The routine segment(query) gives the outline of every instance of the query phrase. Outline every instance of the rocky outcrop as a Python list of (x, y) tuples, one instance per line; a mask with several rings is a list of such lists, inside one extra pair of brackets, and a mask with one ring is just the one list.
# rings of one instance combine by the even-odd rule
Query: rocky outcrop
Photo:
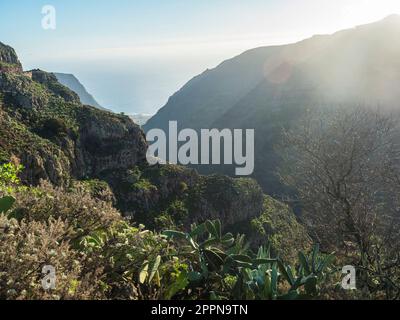
[(6, 70), (10, 72), (22, 72), (22, 66), (16, 54), (14, 49), (0, 42), (0, 71), (2, 70)]
[(143, 131), (126, 116), (123, 116), (101, 111), (94, 108), (85, 107), (86, 112), (80, 117), (79, 138), (78, 143), (79, 149), (86, 175), (94, 176), (98, 176), (104, 171), (130, 168), (145, 161), (146, 157), (147, 145)]
[(34, 108), (39, 109), (44, 106), (48, 103), (48, 93), (42, 87), (38, 86), (27, 76), (22, 73), (16, 73), (8, 71), (4, 69), (0, 71), (0, 92), (2, 93), (4, 102), (7, 102), (7, 104), (12, 105), (19, 108), (30, 109)]
[[(154, 220), (163, 214), (168, 215), (174, 222), (178, 222), (185, 228), (189, 228), (192, 223), (199, 223), (209, 219), (221, 219), (227, 229), (242, 222), (247, 222), (257, 217), (262, 213), (264, 196), (260, 186), (252, 179), (235, 179), (220, 175), (203, 176), (198, 174), (196, 170), (174, 165), (158, 165), (154, 166), (147, 166), (137, 167), (132, 170), (115, 173), (107, 174), (102, 178), (110, 183), (118, 200), (121, 210), (135, 217), (136, 221), (143, 223), (150, 228), (156, 226)], [(175, 208), (179, 204), (180, 208)]]
[(32, 80), (41, 84), (54, 94), (62, 97), (65, 101), (75, 103), (80, 103), (80, 99), (78, 95), (74, 92), (65, 86), (58, 82), (57, 78), (54, 74), (45, 72), (39, 69), (35, 69), (30, 71)]

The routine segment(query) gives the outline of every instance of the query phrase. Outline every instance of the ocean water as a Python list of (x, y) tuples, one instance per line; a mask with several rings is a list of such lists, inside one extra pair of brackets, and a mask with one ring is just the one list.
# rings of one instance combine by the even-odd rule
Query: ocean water
[(199, 70), (188, 65), (182, 66), (173, 65), (167, 62), (163, 63), (138, 63), (134, 61), (104, 61), (103, 63), (91, 65), (87, 64), (78, 68), (74, 73), (87, 89), (99, 102), (103, 106), (117, 112), (125, 112), (126, 114), (143, 113), (153, 114), (167, 102), (168, 98), (188, 81), (192, 77), (197, 74)]

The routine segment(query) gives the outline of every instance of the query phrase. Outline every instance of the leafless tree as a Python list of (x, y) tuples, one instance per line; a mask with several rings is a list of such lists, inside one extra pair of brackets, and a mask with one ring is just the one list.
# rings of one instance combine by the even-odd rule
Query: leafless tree
[(310, 109), (296, 128), (284, 132), (284, 144), (281, 150), (285, 161), (280, 171), (280, 175), (283, 181), (294, 189), (296, 198), (302, 209), (302, 217), (312, 236), (327, 248), (338, 250), (345, 257), (352, 257), (353, 261), (359, 268), (364, 287), (370, 292), (385, 292), (387, 298), (400, 298), (400, 211), (400, 137), (397, 117), (364, 107), (336, 107), (328, 108)]

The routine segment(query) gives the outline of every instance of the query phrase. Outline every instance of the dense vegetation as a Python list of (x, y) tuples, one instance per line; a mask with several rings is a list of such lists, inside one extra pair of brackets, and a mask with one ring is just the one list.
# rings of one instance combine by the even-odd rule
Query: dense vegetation
[[(142, 225), (137, 226), (125, 219), (107, 202), (93, 198), (88, 190), (78, 189), (67, 191), (45, 183), (38, 187), (21, 187), (17, 174), (22, 169), (12, 164), (4, 164), (0, 171), (1, 196), (0, 205), (0, 299), (296, 299), (317, 297), (322, 283), (329, 278), (331, 264), (334, 256), (320, 253), (316, 245), (310, 254), (299, 252), (297, 264), (290, 266), (278, 258), (272, 258), (268, 247), (261, 246), (253, 252), (243, 236), (223, 233), (220, 220), (208, 221), (199, 225), (193, 224), (189, 232), (165, 230), (161, 233), (149, 231)], [(56, 289), (47, 291), (42, 288), (42, 267), (49, 264), (56, 268)]]

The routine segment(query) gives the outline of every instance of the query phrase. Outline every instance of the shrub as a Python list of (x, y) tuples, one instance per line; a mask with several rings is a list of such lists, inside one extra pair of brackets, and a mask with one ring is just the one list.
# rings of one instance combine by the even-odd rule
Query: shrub
[(12, 163), (7, 163), (0, 165), (0, 191), (6, 191), (11, 192), (12, 189), (20, 184), (20, 181), (18, 175), (22, 170), (24, 166), (18, 165), (16, 165)]
[(16, 215), (29, 221), (46, 221), (50, 218), (59, 219), (59, 218), (68, 223), (70, 227), (70, 236), (75, 239), (85, 236), (99, 229), (107, 228), (115, 222), (121, 219), (119, 212), (113, 208), (112, 204), (93, 198), (86, 190), (77, 190), (70, 192), (58, 187), (54, 187), (47, 182), (43, 182), (40, 187), (16, 193), (15, 197), (17, 200), (15, 208)]
[(116, 200), (113, 192), (107, 182), (101, 180), (95, 179), (90, 179), (92, 180), (73, 181), (73, 186), (71, 192), (76, 192), (74, 191), (80, 190), (80, 192), (87, 192), (95, 199), (114, 204)]
[(163, 293), (171, 283), (173, 278), (172, 274), (176, 267), (178, 260), (170, 257), (174, 249), (165, 238), (158, 234), (145, 230), (143, 226), (137, 227), (133, 227), (125, 222), (120, 222), (108, 229), (103, 231), (96, 232), (82, 239), (81, 244), (82, 251), (88, 256), (93, 263), (94, 269), (101, 267), (105, 270), (100, 280), (106, 285), (107, 293), (107, 297), (113, 299), (155, 299), (162, 298)]
[(43, 120), (37, 132), (41, 137), (48, 139), (55, 138), (53, 137), (71, 136), (75, 139), (77, 137), (76, 133), (67, 125), (65, 121), (59, 118), (48, 118), (44, 120)]
[(132, 186), (133, 190), (138, 191), (146, 191), (157, 190), (157, 187), (152, 184), (149, 180), (145, 179), (140, 179), (139, 181), (135, 182)]
[[(278, 258), (272, 258), (268, 248), (260, 247), (254, 254), (243, 236), (222, 233), (221, 221), (217, 220), (191, 226), (191, 231), (186, 233), (169, 229), (162, 234), (147, 230), (142, 225), (136, 226), (121, 217), (111, 204), (92, 197), (86, 188), (73, 188), (69, 190), (54, 187), (48, 183), (43, 183), (38, 187), (13, 189), (13, 196), (0, 197), (0, 299), (284, 299), (314, 298), (318, 296), (320, 285), (324, 283), (333, 256), (320, 254), (316, 246), (310, 254), (300, 252), (295, 267), (291, 267)], [(42, 268), (47, 265), (54, 266), (56, 273), (56, 289), (46, 291), (42, 286)], [(182, 201), (175, 200), (165, 213), (166, 218), (173, 216), (175, 220), (183, 219), (187, 213)], [(14, 166), (4, 166), (4, 181), (15, 183)]]
[[(77, 299), (102, 298), (101, 288), (96, 283), (96, 274), (82, 273), (81, 255), (71, 248), (68, 240), (65, 236), (71, 226), (59, 219), (50, 218), (47, 222), (24, 221), (20, 222), (14, 219), (9, 219), (4, 215), (0, 215), (0, 299)], [(42, 284), (43, 275), (42, 268), (47, 265), (53, 265), (56, 270), (56, 286), (54, 290), (47, 291), (43, 289)]]

